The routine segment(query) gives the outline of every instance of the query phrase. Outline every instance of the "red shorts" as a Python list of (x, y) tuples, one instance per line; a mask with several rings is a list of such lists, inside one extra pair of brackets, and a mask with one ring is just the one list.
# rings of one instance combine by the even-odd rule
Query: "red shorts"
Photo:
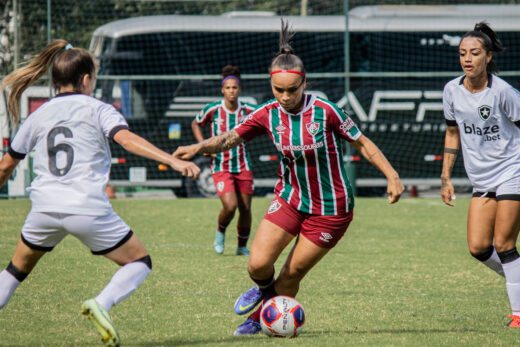
[(252, 195), (254, 191), (253, 176), (252, 171), (245, 171), (236, 174), (225, 171), (215, 172), (212, 176), (216, 191), (219, 197), (226, 193), (231, 192), (237, 192)]
[(280, 197), (276, 197), (272, 202), (265, 215), (264, 218), (280, 227), (287, 232), (295, 236), (299, 233), (312, 242), (317, 245), (324, 248), (333, 248), (343, 236), (353, 218), (353, 209), (348, 213), (340, 215), (311, 215), (297, 210)]

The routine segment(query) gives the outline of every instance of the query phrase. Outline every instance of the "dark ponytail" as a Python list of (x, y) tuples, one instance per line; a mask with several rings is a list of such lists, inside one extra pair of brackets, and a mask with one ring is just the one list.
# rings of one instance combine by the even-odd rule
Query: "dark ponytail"
[[(473, 31), (468, 32), (461, 38), (472, 37), (479, 38), (486, 52), (490, 52), (497, 53), (504, 51), (505, 49), (502, 45), (497, 35), (486, 22), (479, 22), (474, 27)], [(487, 73), (496, 73), (499, 71), (496, 62), (495, 56), (494, 54), (491, 60), (487, 66)]]
[(281, 21), (281, 26), (279, 46), (279, 51), (277, 55), (272, 60), (270, 65), (269, 72), (271, 72), (276, 69), (287, 70), (292, 70), (301, 72), (305, 74), (305, 69), (302, 61), (299, 57), (294, 54), (294, 50), (290, 44), (290, 40), (295, 35), (289, 29), (289, 23), (282, 18)]

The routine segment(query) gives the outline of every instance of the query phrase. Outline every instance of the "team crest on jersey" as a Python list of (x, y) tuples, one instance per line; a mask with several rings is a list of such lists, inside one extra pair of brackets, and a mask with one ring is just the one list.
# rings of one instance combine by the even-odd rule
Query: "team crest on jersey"
[(492, 109), (490, 106), (485, 105), (478, 107), (478, 111), (481, 118), (485, 121), (490, 117)]
[(224, 188), (224, 183), (225, 182), (221, 181), (217, 183), (217, 190), (220, 192), (222, 192)]
[(320, 128), (320, 124), (316, 122), (311, 122), (313, 121), (306, 123), (306, 128), (309, 134), (312, 136), (316, 135)]
[(282, 205), (281, 204), (278, 200), (273, 200), (270, 205), (268, 209), (268, 214), (274, 213), (280, 209)]
[(279, 125), (275, 128), (275, 129), (278, 135), (284, 134), (284, 132), (287, 128), (281, 124)]

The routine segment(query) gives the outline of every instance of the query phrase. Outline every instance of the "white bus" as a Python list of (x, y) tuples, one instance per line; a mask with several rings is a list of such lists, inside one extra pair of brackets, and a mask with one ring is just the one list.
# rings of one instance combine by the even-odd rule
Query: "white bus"
[[(346, 21), (344, 16), (287, 17), (296, 33), (293, 39), (294, 50), (305, 62), (310, 89), (348, 109), (366, 134), (380, 146), (408, 184), (437, 183), (441, 168), (439, 157), (442, 152), (444, 125), (441, 100), (443, 84), (461, 73), (457, 55), (457, 47), (462, 35), (473, 28), (476, 22), (486, 20), (498, 33), (507, 50), (499, 55), (498, 64), (506, 79), (515, 86), (520, 82), (517, 66), (520, 59), (520, 5), (455, 5), (450, 6), (367, 6), (354, 8), (349, 14), (349, 70), (350, 91), (345, 95), (345, 64), (344, 45)], [(141, 17), (115, 21), (102, 26), (94, 31), (90, 48), (100, 62), (99, 86), (98, 96), (119, 106), (133, 129), (167, 149), (194, 141), (189, 124), (203, 104), (219, 98), (219, 74), (223, 65), (232, 64), (239, 66), (243, 75), (243, 95), (260, 104), (271, 98), (267, 68), (277, 48), (281, 17), (268, 13), (230, 13), (219, 16), (197, 16), (175, 15)], [(145, 167), (147, 184), (182, 186), (181, 178), (171, 171), (158, 171), (152, 163), (129, 156), (125, 163), (114, 166), (112, 180), (117, 184), (128, 182), (130, 167)], [(251, 143), (257, 186), (273, 186), (277, 161), (275, 148), (265, 139)], [(365, 162), (356, 162), (358, 187), (383, 185), (384, 181), (378, 172)], [(457, 163), (453, 175), (466, 183), (462, 163)]]

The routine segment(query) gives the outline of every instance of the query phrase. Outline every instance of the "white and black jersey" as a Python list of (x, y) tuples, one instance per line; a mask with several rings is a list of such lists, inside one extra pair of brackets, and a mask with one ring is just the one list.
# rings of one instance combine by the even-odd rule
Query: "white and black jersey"
[(463, 86), (464, 76), (449, 81), (444, 88), (443, 99), (444, 115), (448, 126), (458, 126), (460, 134), (461, 144), (466, 172), (472, 184), (476, 190), (486, 192), (495, 190), (497, 186), (506, 181), (520, 176), (520, 93), (505, 81), (494, 75), (488, 75), (488, 86), (480, 92), (472, 93)]
[(128, 128), (126, 120), (113, 106), (86, 95), (71, 93), (65, 93), (57, 96), (44, 104), (25, 120), (12, 141), (9, 154), (16, 159), (23, 159), (27, 153), (34, 149), (33, 169), (36, 176), (28, 189), (32, 203), (32, 212), (54, 212), (100, 216), (110, 213), (112, 209), (105, 192), (105, 188), (109, 178), (111, 159), (108, 138), (114, 136), (117, 131)]

